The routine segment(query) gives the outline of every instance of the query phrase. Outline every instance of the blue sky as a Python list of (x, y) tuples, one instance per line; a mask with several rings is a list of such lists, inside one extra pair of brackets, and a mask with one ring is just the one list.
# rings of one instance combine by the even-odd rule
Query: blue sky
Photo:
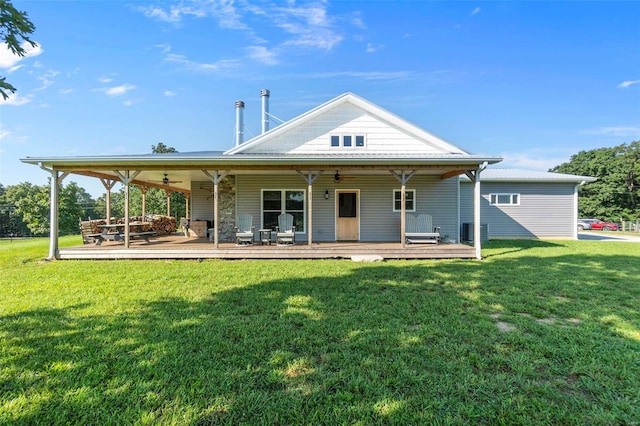
[[(640, 140), (640, 1), (427, 2), (423, 1), (236, 1), (201, 0), (13, 1), (16, 8), (27, 11), (37, 30), (32, 38), (40, 44), (23, 59), (12, 57), (0, 45), (0, 73), (19, 90), (8, 102), (0, 102), (0, 183), (6, 186), (22, 182), (45, 184), (48, 174), (18, 161), (23, 157), (147, 153), (160, 141), (181, 151), (224, 150), (234, 146), (234, 101), (245, 100), (245, 140), (260, 134), (260, 88), (271, 90), (270, 113), (285, 121), (345, 92), (353, 92), (471, 153), (504, 156), (500, 166), (544, 170), (566, 161), (576, 152)], [(64, 182), (75, 181), (96, 196), (105, 191), (97, 180), (71, 175)]]

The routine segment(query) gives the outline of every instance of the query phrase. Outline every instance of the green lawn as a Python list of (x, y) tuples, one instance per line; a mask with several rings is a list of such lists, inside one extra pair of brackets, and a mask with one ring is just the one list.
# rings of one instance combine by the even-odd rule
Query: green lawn
[[(576, 241), (493, 241), (483, 249), (484, 260), (393, 261), (365, 264), (343, 260), (259, 261), (42, 261), (48, 250), (48, 240), (0, 241), (0, 424), (196, 424), (465, 424), (637, 424), (640, 417), (640, 243)], [(79, 244), (78, 237), (62, 239), (62, 245)]]

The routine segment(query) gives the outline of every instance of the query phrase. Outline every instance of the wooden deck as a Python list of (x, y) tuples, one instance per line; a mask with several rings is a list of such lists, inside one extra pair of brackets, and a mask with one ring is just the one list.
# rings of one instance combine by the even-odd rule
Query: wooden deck
[(447, 243), (435, 244), (418, 244), (410, 245), (403, 249), (399, 242), (380, 242), (376, 243), (348, 242), (314, 243), (311, 247), (304, 241), (292, 246), (260, 245), (238, 246), (234, 243), (220, 243), (218, 249), (206, 238), (185, 237), (182, 233), (151, 238), (149, 243), (141, 240), (132, 240), (128, 249), (120, 242), (105, 241), (99, 246), (92, 244), (61, 248), (59, 252), (59, 259), (273, 259), (352, 258), (356, 256), (379, 256), (385, 259), (432, 259), (455, 258), (475, 258), (474, 246)]

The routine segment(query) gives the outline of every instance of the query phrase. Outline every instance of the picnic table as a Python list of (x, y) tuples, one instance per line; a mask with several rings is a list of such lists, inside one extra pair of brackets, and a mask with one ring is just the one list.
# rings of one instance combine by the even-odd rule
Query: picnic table
[[(125, 224), (108, 224), (96, 225), (102, 230), (100, 233), (88, 235), (95, 240), (95, 245), (101, 245), (103, 241), (124, 241), (125, 235)], [(151, 225), (146, 222), (137, 222), (135, 223), (130, 223), (129, 226), (130, 231), (129, 236), (130, 239), (137, 238), (142, 238), (145, 242), (149, 243), (149, 236), (155, 235), (155, 232), (151, 231), (143, 231), (146, 225)]]

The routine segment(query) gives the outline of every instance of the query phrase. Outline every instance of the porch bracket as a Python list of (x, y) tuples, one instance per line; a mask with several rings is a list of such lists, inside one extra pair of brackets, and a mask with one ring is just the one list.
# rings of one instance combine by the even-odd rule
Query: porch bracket
[(219, 184), (229, 173), (229, 171), (222, 171), (214, 170), (212, 174), (205, 170), (201, 170), (205, 175), (210, 178), (214, 186), (213, 198), (214, 200), (214, 232), (214, 247), (219, 249), (219, 201), (218, 197), (219, 191)]
[(63, 180), (70, 173), (66, 172), (60, 174), (60, 171), (53, 168), (49, 168), (45, 166), (41, 162), (37, 164), (41, 169), (51, 174), (50, 205), (50, 241), (49, 254), (46, 260), (54, 260), (59, 258), (59, 244), (58, 240), (59, 236), (59, 221), (58, 217), (59, 209), (59, 187)]
[(308, 238), (307, 243), (310, 248), (312, 246), (313, 224), (313, 219), (312, 221), (313, 213), (313, 183), (323, 172), (323, 170), (319, 170), (314, 175), (314, 172), (310, 171), (306, 174), (299, 170), (295, 171), (307, 182), (308, 186), (308, 225)]
[(118, 180), (106, 178), (99, 178), (104, 187), (106, 191), (105, 201), (106, 201), (106, 210), (105, 214), (106, 218), (106, 223), (109, 224), (111, 223), (111, 191), (115, 185), (118, 181)]
[(414, 176), (417, 171), (418, 170), (412, 170), (408, 175), (405, 170), (402, 170), (401, 173), (398, 173), (394, 170), (389, 170), (389, 171), (402, 185), (406, 185), (410, 179)]

